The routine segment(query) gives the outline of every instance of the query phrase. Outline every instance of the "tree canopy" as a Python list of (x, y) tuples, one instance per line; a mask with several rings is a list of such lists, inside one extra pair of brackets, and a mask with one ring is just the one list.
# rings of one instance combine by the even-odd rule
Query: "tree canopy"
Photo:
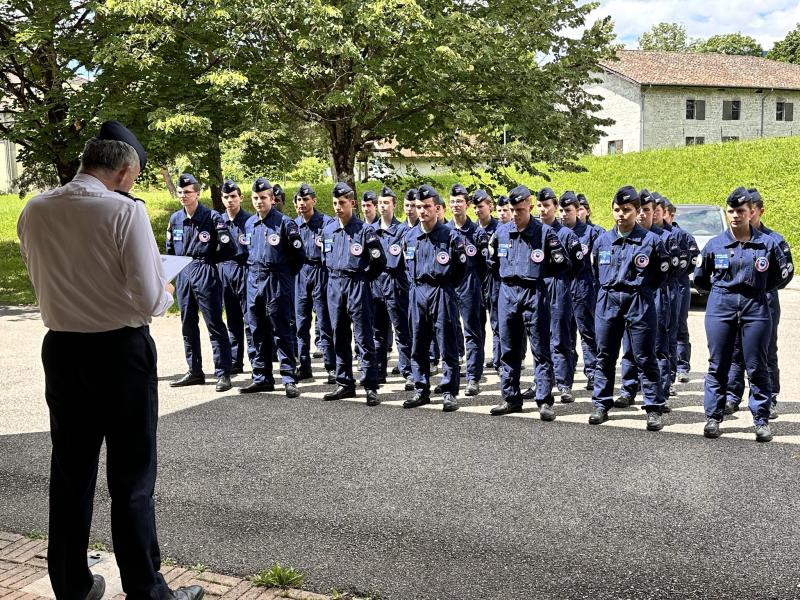
[(800, 23), (795, 28), (789, 32), (783, 40), (776, 42), (768, 54), (768, 58), (779, 61), (800, 64)]

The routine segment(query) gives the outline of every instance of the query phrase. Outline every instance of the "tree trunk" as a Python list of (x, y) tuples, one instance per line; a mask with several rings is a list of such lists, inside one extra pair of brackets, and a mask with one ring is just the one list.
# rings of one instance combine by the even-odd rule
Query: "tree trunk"
[(214, 209), (221, 213), (225, 210), (222, 201), (221, 186), (223, 179), (221, 160), (220, 140), (219, 136), (215, 136), (210, 146), (208, 153), (208, 167), (211, 196)]
[(166, 166), (161, 166), (160, 170), (164, 183), (170, 194), (173, 198), (177, 197), (176, 189), (170, 173)]
[(70, 161), (65, 161), (63, 156), (56, 156), (53, 162), (59, 181), (59, 185), (64, 185), (72, 180), (77, 173), (80, 162), (74, 159)]

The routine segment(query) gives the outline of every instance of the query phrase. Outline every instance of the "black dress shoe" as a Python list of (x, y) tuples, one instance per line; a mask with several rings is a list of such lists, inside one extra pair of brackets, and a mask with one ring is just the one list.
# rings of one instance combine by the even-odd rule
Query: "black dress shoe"
[(585, 384), (585, 389), (589, 391), (593, 391), (594, 389), (594, 380), (592, 379), (588, 379), (586, 385)]
[(396, 366), (391, 370), (391, 374), (393, 375), (397, 375), (401, 374), (400, 368)]
[(182, 587), (176, 590), (172, 591), (172, 600), (200, 600), (203, 598), (205, 591), (201, 586), (194, 585), (192, 586)]
[(663, 427), (663, 421), (661, 413), (657, 411), (651, 411), (647, 413), (646, 426), (647, 431), (660, 431)]
[(356, 397), (356, 391), (355, 387), (351, 387), (340, 385), (333, 391), (328, 393), (323, 396), (323, 400), (330, 401)]
[(218, 377), (216, 382), (215, 389), (218, 392), (224, 392), (230, 390), (232, 386), (230, 378), (228, 375), (223, 375)]
[(776, 405), (772, 404), (770, 408), (769, 415), (769, 420), (771, 421), (777, 419), (779, 416)]
[(633, 399), (626, 394), (621, 394), (614, 402), (614, 407), (619, 408), (626, 408), (630, 407), (633, 403)]
[(478, 382), (474, 381), (468, 381), (465, 391), (465, 396), (477, 396), (481, 390)]
[(443, 412), (452, 412), (458, 410), (459, 406), (454, 396), (450, 393), (443, 393)]
[(376, 406), (380, 404), (380, 400), (376, 390), (368, 389), (366, 392), (366, 405), (371, 407)]
[(773, 437), (769, 425), (765, 423), (765, 424), (755, 426), (756, 442), (768, 442), (772, 441)]
[(490, 414), (494, 416), (505, 415), (511, 413), (518, 412), (522, 412), (522, 403), (511, 403), (504, 399), (499, 405), (493, 406), (490, 410)]
[(322, 351), (317, 350), (313, 352), (312, 357), (316, 359), (323, 358), (324, 354)]
[(731, 415), (738, 411), (739, 407), (736, 403), (732, 402), (726, 402), (725, 406), (723, 411), (725, 415)]
[(535, 398), (535, 394), (536, 394), (534, 387), (530, 387), (521, 393), (521, 398), (524, 400), (530, 400)]
[(703, 433), (704, 437), (711, 439), (719, 438), (721, 434), (719, 421), (711, 418), (708, 418), (704, 427)]
[(430, 396), (420, 393), (416, 393), (413, 398), (404, 401), (402, 407), (407, 409), (414, 408), (430, 403)]
[(444, 389), (441, 383), (435, 386), (433, 392), (436, 394), (442, 394), (444, 390)]
[(661, 408), (661, 413), (664, 414), (670, 413), (672, 412), (672, 408), (671, 407), (667, 401), (666, 400), (664, 404)]
[(404, 386), (404, 390), (407, 391), (414, 391), (415, 387), (415, 384), (412, 378), (409, 376), (406, 380)]
[(486, 361), (484, 365), (484, 368), (494, 368), (495, 366), (493, 361)]
[(540, 420), (547, 422), (555, 420), (556, 416), (551, 404), (544, 403), (539, 406), (539, 412)]
[(326, 384), (336, 384), (336, 375), (334, 370), (329, 370), (328, 373)]
[(680, 383), (686, 383), (690, 381), (690, 374), (687, 372), (679, 372), (677, 375), (677, 381)]
[(100, 600), (105, 592), (106, 586), (104, 578), (98, 574), (92, 574), (93, 580), (92, 586), (86, 597), (86, 600)]
[(608, 411), (603, 407), (594, 407), (590, 415), (588, 423), (594, 425), (601, 424), (608, 420)]
[(285, 393), (286, 397), (291, 398), (296, 398), (300, 396), (300, 392), (296, 384), (292, 383), (285, 383)]
[(239, 393), (250, 393), (267, 392), (271, 392), (275, 390), (274, 383), (260, 383), (252, 382), (247, 385), (243, 387), (239, 388)]
[(236, 367), (232, 367), (230, 371), (230, 375), (235, 375), (242, 374), (244, 371), (243, 366), (234, 366)]
[(313, 374), (311, 369), (297, 369), (295, 376), (296, 381), (300, 381), (308, 379), (313, 379)]
[(188, 372), (178, 380), (169, 383), (170, 387), (182, 387), (196, 385), (203, 385), (205, 382), (205, 377), (203, 373), (195, 374)]

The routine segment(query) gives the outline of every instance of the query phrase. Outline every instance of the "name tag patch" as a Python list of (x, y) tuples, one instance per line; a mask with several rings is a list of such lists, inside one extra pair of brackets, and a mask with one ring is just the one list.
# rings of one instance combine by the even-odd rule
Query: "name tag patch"
[(611, 264), (611, 250), (601, 250), (598, 256), (600, 265), (607, 265)]
[(730, 265), (730, 259), (727, 253), (716, 253), (714, 256), (714, 269), (729, 269)]
[(508, 250), (510, 245), (508, 244), (502, 244), (502, 243), (498, 245), (498, 250), (497, 255), (499, 258), (503, 258), (508, 256)]
[(414, 260), (415, 256), (416, 248), (416, 246), (408, 246), (405, 250), (404, 256), (406, 260)]
[(174, 229), (172, 233), (172, 234), (174, 241), (182, 241), (183, 237), (183, 229)]
[(333, 238), (329, 238), (324, 240), (324, 253), (328, 253), (332, 251)]

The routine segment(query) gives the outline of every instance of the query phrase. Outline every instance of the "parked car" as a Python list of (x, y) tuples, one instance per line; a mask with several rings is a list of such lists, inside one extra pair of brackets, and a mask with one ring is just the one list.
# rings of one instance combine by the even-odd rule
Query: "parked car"
[[(716, 205), (682, 204), (676, 204), (676, 211), (675, 220), (680, 227), (693, 235), (701, 252), (708, 241), (729, 228), (728, 222), (723, 207)], [(692, 285), (692, 291), (695, 295), (701, 293)], [(693, 280), (693, 271), (689, 277)]]

